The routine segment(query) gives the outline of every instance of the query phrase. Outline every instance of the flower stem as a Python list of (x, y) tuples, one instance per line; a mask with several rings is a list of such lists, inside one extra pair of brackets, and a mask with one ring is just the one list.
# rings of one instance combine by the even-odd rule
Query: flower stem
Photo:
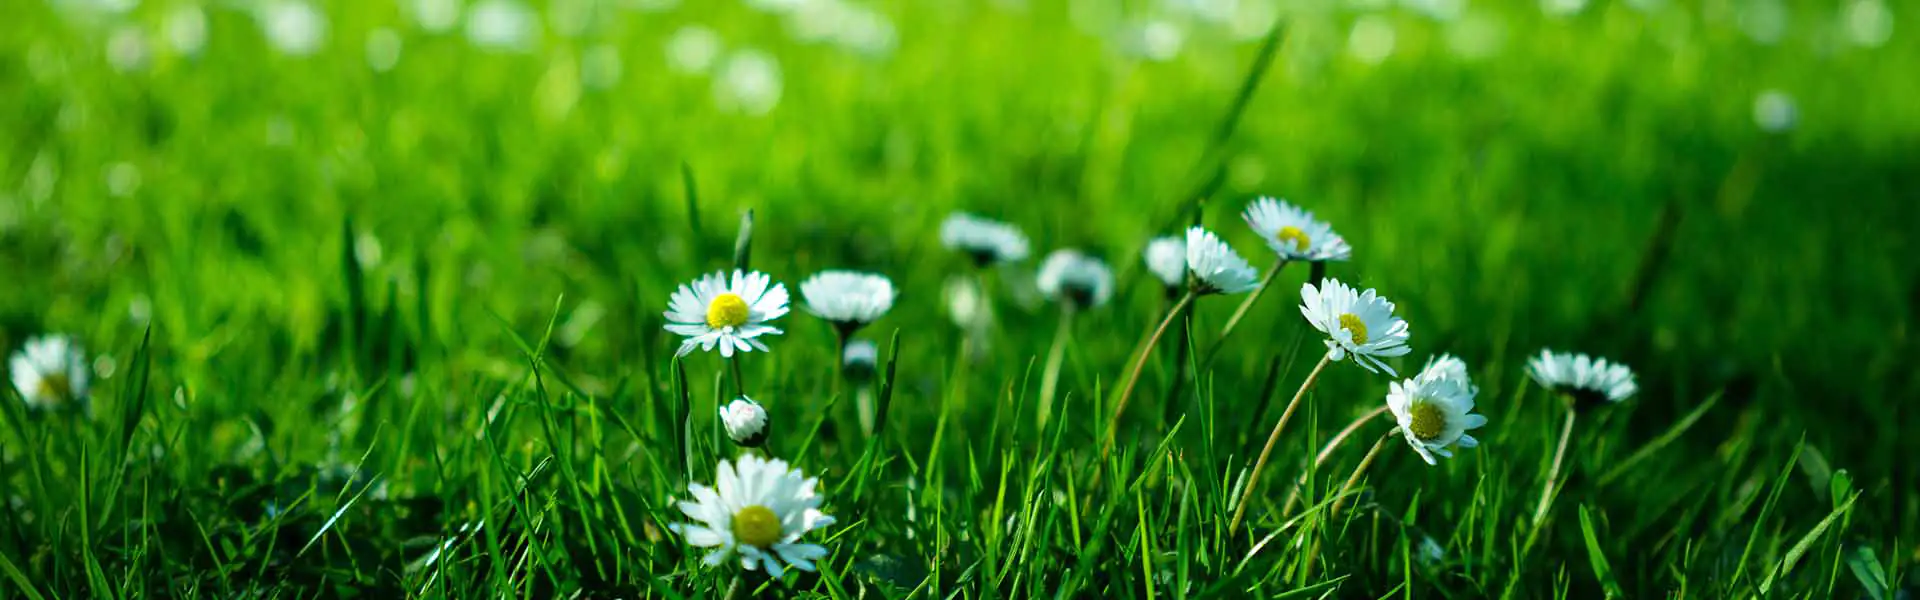
[(1212, 360), (1218, 353), (1229, 336), (1250, 310), (1258, 301), (1277, 276), (1290, 262), (1286, 259), (1282, 258), (1263, 278), (1257, 287), (1253, 289), (1237, 308), (1222, 328), (1221, 332), (1211, 345), (1202, 364), (1210, 364)]
[(1115, 405), (1114, 412), (1099, 456), (1104, 460), (1112, 448), (1121, 417), (1136, 386), (1146, 363), (1158, 341), (1178, 316), (1194, 299), (1196, 295), (1193, 291), (1188, 291), (1173, 307), (1152, 334), (1132, 366), (1130, 374)]
[(1063, 303), (1055, 339), (1050, 349), (1044, 370), (1036, 419), (1037, 431), (1044, 433), (1056, 395), (1060, 373), (1063, 366), (1065, 347), (1072, 334), (1072, 323), (1076, 312), (1070, 303)]
[(1560, 476), (1578, 412), (1569, 402), (1567, 412), (1553, 460), (1549, 469), (1542, 495), (1532, 518), (1532, 526), (1525, 547), (1530, 549), (1542, 526), (1553, 501), (1557, 494)]
[(1283, 412), (1267, 439), (1250, 475), (1236, 507), (1234, 516), (1230, 522), (1229, 535), (1233, 534), (1243, 519), (1249, 502), (1257, 486), (1258, 480), (1282, 431), (1302, 399), (1315, 383), (1324, 369), (1331, 361), (1331, 354), (1324, 355), (1309, 374)]
[[(1398, 427), (1389, 430), (1377, 440), (1354, 470), (1335, 496), (1326, 516), (1327, 523), (1331, 524), (1333, 519), (1337, 518), (1349, 494), (1358, 484), (1365, 472), (1378, 456), (1390, 438), (1399, 433)], [(1314, 543), (1303, 566), (1302, 581), (1310, 579), (1324, 536), (1316, 536)]]
[(1334, 452), (1343, 442), (1367, 423), (1387, 411), (1388, 407), (1384, 405), (1354, 420), (1327, 443), (1317, 455), (1310, 470), (1302, 473), (1299, 480), (1289, 494), (1281, 513), (1283, 517), (1290, 515), (1300, 498), (1301, 490), (1309, 484), (1309, 474), (1317, 471), (1324, 466)]
[(744, 396), (746, 387), (739, 355), (727, 360), (729, 364), (735, 388), (735, 397)]
[(1176, 409), (1180, 407), (1181, 390), (1188, 372), (1190, 356), (1193, 346), (1190, 333), (1192, 331), (1193, 315), (1191, 304), (1181, 313), (1181, 333), (1177, 340), (1173, 378), (1168, 388), (1163, 404), (1163, 422), (1174, 423), (1178, 416)]

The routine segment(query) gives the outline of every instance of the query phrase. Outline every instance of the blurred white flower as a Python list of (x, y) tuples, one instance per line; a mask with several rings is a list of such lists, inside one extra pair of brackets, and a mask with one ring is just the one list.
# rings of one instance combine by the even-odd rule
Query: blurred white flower
[(719, 409), (720, 417), (728, 436), (737, 444), (744, 447), (758, 447), (765, 442), (767, 431), (768, 417), (764, 407), (747, 396), (743, 395)]
[(896, 291), (891, 281), (883, 275), (843, 270), (829, 270), (815, 274), (802, 282), (800, 288), (809, 312), (834, 324), (843, 335), (849, 335), (854, 331), (878, 319), (892, 307)]
[(1185, 243), (1180, 237), (1166, 236), (1151, 240), (1144, 253), (1147, 266), (1154, 276), (1169, 288), (1184, 288), (1186, 275), (1186, 250)]
[(1268, 197), (1260, 197), (1243, 212), (1242, 217), (1264, 242), (1282, 258), (1287, 260), (1322, 261), (1344, 261), (1351, 257), (1351, 246), (1326, 223), (1315, 218), (1313, 214), (1288, 202)]
[(1358, 61), (1368, 64), (1378, 64), (1390, 57), (1396, 46), (1396, 33), (1391, 21), (1382, 15), (1368, 14), (1357, 19), (1351, 28), (1348, 39), (1348, 49)]
[(1393, 313), (1396, 305), (1371, 289), (1356, 293), (1354, 289), (1332, 278), (1326, 278), (1317, 287), (1311, 283), (1303, 284), (1301, 312), (1314, 327), (1329, 337), (1325, 342), (1330, 360), (1339, 362), (1351, 354), (1355, 363), (1370, 371), (1396, 375), (1395, 371), (1380, 359), (1406, 355), (1410, 350), (1406, 343), (1410, 336), (1408, 325)]
[(618, 85), (622, 77), (623, 62), (618, 48), (610, 44), (600, 44), (588, 49), (581, 58), (581, 83), (589, 88), (600, 90), (612, 89)]
[(992, 323), (994, 317), (992, 306), (984, 292), (973, 278), (959, 275), (948, 278), (943, 290), (948, 313), (958, 328), (971, 331), (983, 329)]
[(383, 73), (391, 70), (396, 66), (403, 48), (403, 42), (398, 33), (390, 29), (378, 28), (369, 32), (365, 44), (366, 59), (369, 66), (373, 71)]
[(326, 15), (309, 3), (299, 0), (278, 0), (264, 6), (257, 15), (263, 32), (269, 43), (281, 53), (292, 56), (307, 56), (319, 51), (325, 43), (328, 31), (328, 23)]
[(1757, 126), (1764, 131), (1771, 133), (1782, 133), (1790, 130), (1797, 124), (1798, 118), (1797, 104), (1791, 96), (1779, 90), (1768, 89), (1756, 96), (1753, 107), (1753, 118)]
[(966, 212), (953, 212), (942, 223), (939, 235), (944, 247), (970, 255), (977, 265), (983, 267), (995, 264), (1023, 260), (1029, 255), (1029, 245), (1026, 236), (1016, 227), (1010, 224), (982, 217)]
[(412, 20), (422, 29), (431, 33), (444, 33), (450, 31), (460, 23), (462, 10), (462, 0), (411, 0), (405, 4), (409, 7)]
[(1466, 376), (1464, 363), (1447, 354), (1430, 361), (1425, 369), (1413, 378), (1392, 383), (1387, 398), (1388, 406), (1408, 444), (1430, 465), (1438, 464), (1435, 455), (1452, 457), (1450, 446), (1469, 448), (1478, 446), (1478, 441), (1465, 431), (1484, 426), (1487, 420), (1483, 415), (1471, 414), (1477, 389)]
[(878, 348), (876, 343), (870, 340), (857, 339), (848, 342), (842, 356), (842, 368), (850, 380), (857, 382), (863, 382), (871, 379), (877, 373)]
[(824, 547), (799, 541), (808, 532), (832, 525), (835, 520), (818, 509), (824, 499), (817, 493), (818, 482), (779, 459), (765, 459), (746, 453), (733, 462), (721, 460), (715, 489), (692, 482), (688, 487), (694, 501), (679, 501), (678, 506), (694, 523), (673, 523), (668, 529), (683, 536), (690, 546), (716, 548), (701, 561), (709, 567), (719, 567), (737, 552), (742, 567), (747, 570), (763, 569), (777, 580), (787, 567), (807, 571), (815, 570), (814, 562), (829, 555)]
[(732, 270), (730, 282), (726, 272), (714, 272), (681, 287), (670, 298), (670, 309), (664, 314), (669, 322), (665, 327), (670, 332), (687, 337), (676, 353), (682, 357), (697, 347), (709, 351), (718, 346), (723, 357), (732, 357), (736, 352), (769, 351), (768, 347), (756, 337), (781, 334), (781, 330), (766, 323), (787, 313), (789, 296), (786, 288), (763, 273)]
[(1622, 402), (1638, 391), (1635, 376), (1629, 367), (1584, 354), (1560, 353), (1549, 350), (1544, 350), (1528, 362), (1528, 373), (1535, 381), (1548, 390), (1571, 395), (1580, 405), (1591, 406)]
[(109, 64), (116, 70), (123, 72), (131, 72), (145, 69), (150, 63), (151, 52), (146, 33), (138, 25), (122, 25), (115, 28), (107, 39), (106, 54)]
[(1878, 47), (1887, 43), (1892, 36), (1894, 24), (1894, 14), (1882, 0), (1852, 0), (1845, 6), (1842, 18), (1843, 28), (1848, 40), (1856, 45), (1866, 47)]
[(1104, 305), (1111, 298), (1114, 283), (1112, 271), (1103, 261), (1075, 250), (1064, 249), (1051, 252), (1042, 263), (1037, 279), (1037, 287), (1044, 296), (1057, 302), (1064, 302), (1081, 309)]
[(27, 404), (34, 409), (51, 409), (71, 406), (88, 399), (89, 377), (87, 362), (81, 349), (69, 338), (55, 335), (32, 338), (11, 356), (8, 365), (13, 385)]
[(539, 16), (525, 5), (515, 0), (482, 0), (471, 8), (467, 16), (466, 35), (474, 46), (485, 49), (516, 52), (532, 50), (536, 46), (540, 27)]
[(1123, 31), (1121, 42), (1123, 50), (1129, 55), (1146, 60), (1161, 62), (1172, 60), (1178, 56), (1185, 42), (1186, 34), (1179, 25), (1166, 20), (1156, 19), (1129, 26)]
[(177, 53), (183, 55), (197, 55), (205, 46), (208, 30), (207, 20), (204, 12), (197, 4), (180, 4), (169, 10), (162, 24), (163, 34), (169, 46)]
[(689, 74), (705, 73), (712, 68), (722, 50), (722, 43), (717, 33), (710, 29), (699, 25), (689, 25), (679, 29), (667, 40), (665, 49), (669, 67), (678, 72)]
[(721, 108), (756, 116), (768, 114), (779, 104), (783, 88), (781, 71), (777, 61), (772, 55), (750, 48), (735, 51), (721, 67), (713, 83), (713, 89), (716, 102)]
[(1185, 241), (1186, 253), (1186, 266), (1196, 279), (1201, 294), (1235, 294), (1249, 291), (1258, 286), (1258, 272), (1229, 246), (1212, 233), (1199, 226), (1188, 228)]

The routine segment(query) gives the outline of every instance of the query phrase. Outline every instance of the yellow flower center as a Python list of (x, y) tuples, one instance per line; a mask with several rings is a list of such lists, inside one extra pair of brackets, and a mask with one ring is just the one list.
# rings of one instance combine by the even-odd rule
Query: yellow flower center
[(716, 297), (710, 302), (707, 313), (706, 321), (709, 326), (716, 329), (731, 327), (740, 327), (748, 322), (750, 311), (747, 303), (739, 295), (731, 293), (723, 293)]
[(62, 373), (50, 373), (43, 376), (36, 391), (38, 397), (47, 400), (64, 401), (69, 399), (72, 392), (71, 382), (66, 374)]
[(1447, 421), (1444, 411), (1434, 403), (1416, 400), (1410, 407), (1411, 421), (1408, 427), (1415, 437), (1422, 440), (1431, 440), (1436, 439), (1442, 435), (1446, 429)]
[(743, 508), (733, 516), (731, 527), (737, 543), (756, 547), (765, 548), (779, 541), (783, 533), (783, 527), (777, 515), (767, 507), (752, 505)]
[(1289, 243), (1296, 244), (1298, 251), (1303, 252), (1310, 248), (1311, 239), (1305, 232), (1298, 228), (1293, 226), (1284, 226), (1275, 233), (1275, 238), (1284, 245)]
[(1338, 321), (1341, 328), (1350, 332), (1352, 337), (1352, 342), (1357, 345), (1365, 344), (1368, 340), (1368, 329), (1363, 321), (1357, 316), (1351, 313), (1343, 313), (1338, 317)]

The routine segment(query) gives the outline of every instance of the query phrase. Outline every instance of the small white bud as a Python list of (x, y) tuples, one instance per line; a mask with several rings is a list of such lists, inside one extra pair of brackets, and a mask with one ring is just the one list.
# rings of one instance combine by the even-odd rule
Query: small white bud
[(720, 417), (729, 436), (735, 443), (745, 447), (759, 447), (765, 440), (768, 417), (763, 407), (752, 399), (744, 395), (719, 409)]

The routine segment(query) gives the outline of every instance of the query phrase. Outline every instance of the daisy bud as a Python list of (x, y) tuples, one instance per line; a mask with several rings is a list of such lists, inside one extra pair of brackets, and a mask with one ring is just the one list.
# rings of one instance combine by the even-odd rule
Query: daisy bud
[(764, 443), (766, 436), (766, 428), (768, 417), (763, 407), (745, 395), (720, 408), (720, 417), (729, 436), (736, 444), (745, 447), (758, 447)]

